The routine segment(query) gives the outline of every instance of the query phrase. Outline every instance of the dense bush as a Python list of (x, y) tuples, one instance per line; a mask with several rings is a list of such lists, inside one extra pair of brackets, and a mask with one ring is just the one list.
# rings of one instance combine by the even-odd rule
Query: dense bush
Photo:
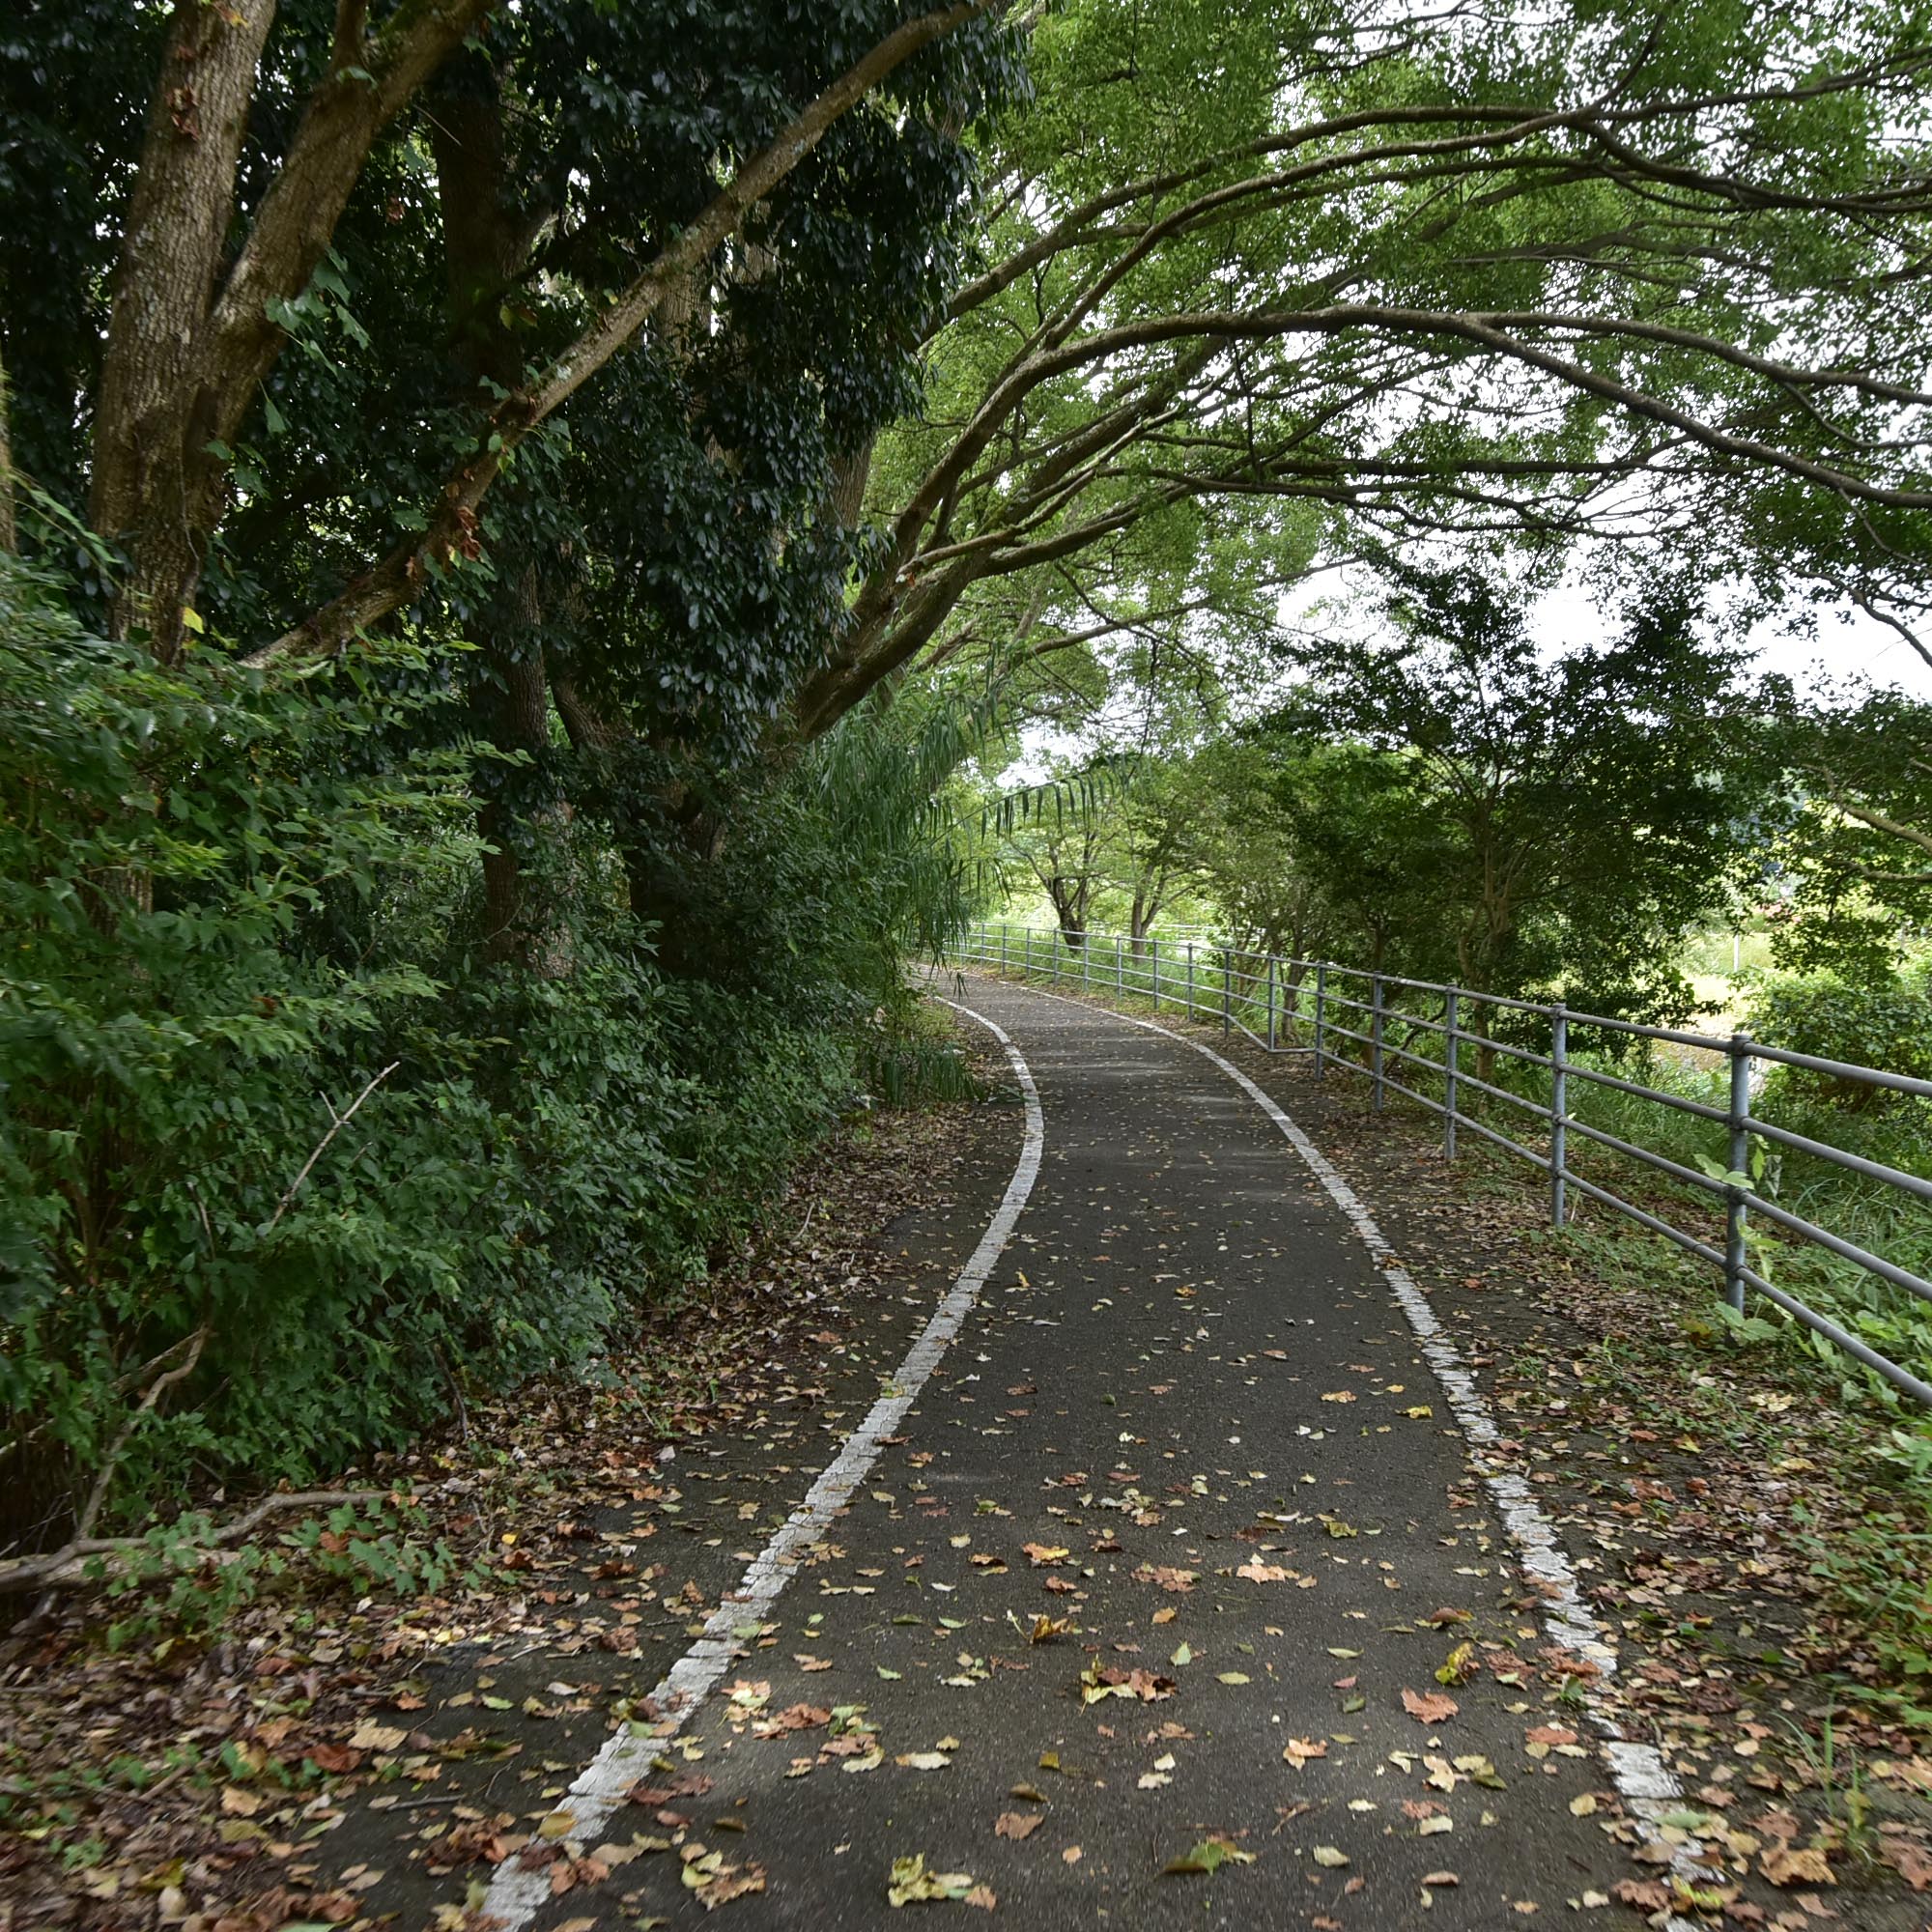
[[(1747, 1030), (1770, 1045), (1932, 1081), (1932, 992), (1924, 979), (1881, 973), (1856, 983), (1832, 975), (1766, 979), (1754, 991), (1748, 1010)], [(1857, 1082), (1791, 1070), (1780, 1076), (1789, 1087), (1811, 1092), (1849, 1111), (1884, 1111), (1909, 1102), (1895, 1092)]]
[(898, 967), (895, 869), (801, 772), (716, 884), (721, 929), (755, 902), (757, 929), (714, 977), (668, 975), (588, 818), (556, 832), (545, 856), (545, 898), (561, 937), (541, 969), (482, 963), (467, 748), (395, 757), (401, 727), (434, 743), (440, 684), (422, 661), (393, 650), (271, 685), (218, 664), (162, 669), (143, 651), (85, 636), (47, 585), (14, 570), (0, 582), (0, 1375), (13, 1537), (56, 1534), (156, 1377), (187, 1369), (125, 1441), (117, 1491), (130, 1505), (188, 1473), (309, 1476), (423, 1427), (466, 1385), (489, 1386), (579, 1359), (705, 1266), (707, 1253), (741, 1227), (796, 1151), (854, 1092), (857, 1046)]

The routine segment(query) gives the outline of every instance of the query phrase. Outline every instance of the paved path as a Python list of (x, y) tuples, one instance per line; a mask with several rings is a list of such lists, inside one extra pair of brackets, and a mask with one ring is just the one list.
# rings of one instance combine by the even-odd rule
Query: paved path
[[(621, 1805), (600, 1833), (625, 1862), (610, 1884), (536, 1903), (531, 1924), (696, 1922), (704, 1916), (677, 1858), (723, 1891), (758, 1866), (766, 1889), (729, 1901), (724, 1922), (745, 1930), (898, 1924), (886, 1893), (895, 1860), (969, 1876), (1028, 1926), (1451, 1928), (1553, 1923), (1632, 1868), (1602, 1828), (1617, 1795), (1547, 1626), (1499, 1501), (1472, 1473), (1469, 1442), (1400, 1295), (1341, 1206), (1253, 1096), (1191, 1046), (1086, 1007), (968, 980), (964, 1004), (1006, 1029), (1038, 1087), (1044, 1128), (1038, 1178), (962, 1324), (859, 1482), (848, 1508), (792, 1537), (781, 1593), (743, 1608), (740, 1648), (677, 1736), (624, 1747), (658, 1760), (645, 1801)], [(1168, 1875), (1169, 1862), (1212, 1840), (1244, 1856), (1211, 1874)], [(1480, 1666), (1446, 1691), (1435, 1673), (1467, 1643)], [(683, 1823), (682, 1852), (645, 1855)], [(1617, 1906), (1591, 1922), (1636, 1923)]]

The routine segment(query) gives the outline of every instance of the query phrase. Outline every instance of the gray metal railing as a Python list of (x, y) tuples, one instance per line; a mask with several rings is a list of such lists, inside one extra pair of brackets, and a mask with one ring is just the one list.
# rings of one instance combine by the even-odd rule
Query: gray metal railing
[[(1780, 1065), (1842, 1081), (1932, 1099), (1932, 1082), (1767, 1045), (1740, 1034), (1721, 1036), (1653, 1026), (1323, 961), (1294, 959), (1221, 942), (986, 924), (970, 928), (958, 959), (1010, 975), (1065, 982), (1238, 1031), (1265, 1052), (1310, 1055), (1318, 1078), (1334, 1068), (1366, 1077), (1376, 1112), (1393, 1091), (1443, 1119), (1445, 1155), (1455, 1159), (1461, 1128), (1541, 1169), (1548, 1176), (1551, 1220), (1564, 1226), (1577, 1195), (1617, 1212), (1719, 1270), (1727, 1306), (1742, 1316), (1747, 1291), (1755, 1293), (1919, 1403), (1932, 1408), (1932, 1385), (1771, 1280), (1750, 1263), (1751, 1217), (1808, 1242), (1917, 1299), (1932, 1304), (1932, 1282), (1764, 1196), (1754, 1173), (1754, 1142), (1820, 1160), (1932, 1205), (1932, 1179), (1820, 1142), (1751, 1113), (1757, 1068)], [(1572, 1081), (1586, 1082), (1708, 1122), (1725, 1131), (1726, 1165), (1707, 1173), (1579, 1119), (1572, 1104)], [(1577, 1056), (1572, 1041), (1577, 1031), (1702, 1050), (1729, 1064), (1727, 1104), (1721, 1107), (1626, 1078)], [(1714, 1198), (1725, 1216), (1721, 1247), (1578, 1174), (1570, 1154), (1573, 1136)], [(1467, 1112), (1463, 1099), (1472, 1090), (1545, 1124), (1548, 1139), (1541, 1151)], [(1542, 1070), (1549, 1084), (1547, 1103), (1492, 1080), (1498, 1060)], [(1548, 1052), (1495, 1036), (1495, 1019), (1503, 1013), (1520, 1016), (1549, 1041)], [(1480, 1071), (1469, 1069), (1463, 1049), (1474, 1047)], [(1440, 1057), (1416, 1049), (1434, 1038)]]

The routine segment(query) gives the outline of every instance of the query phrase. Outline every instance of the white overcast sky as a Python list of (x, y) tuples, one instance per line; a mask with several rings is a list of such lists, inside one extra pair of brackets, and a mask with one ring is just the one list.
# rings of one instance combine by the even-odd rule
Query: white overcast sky
[[(1814, 688), (1821, 675), (1834, 680), (1861, 676), (1877, 684), (1896, 686), (1932, 699), (1932, 668), (1893, 631), (1849, 607), (1845, 611), (1820, 611), (1813, 636), (1789, 636), (1775, 625), (1761, 625), (1748, 640), (1758, 649), (1757, 667), (1763, 671), (1788, 674), (1803, 688)], [(1565, 584), (1544, 598), (1537, 609), (1536, 630), (1540, 640), (1552, 646), (1596, 635), (1602, 622), (1582, 589)]]

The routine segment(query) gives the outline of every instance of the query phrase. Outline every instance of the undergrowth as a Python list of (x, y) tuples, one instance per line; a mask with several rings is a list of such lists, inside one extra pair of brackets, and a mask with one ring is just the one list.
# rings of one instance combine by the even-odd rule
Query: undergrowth
[[(168, 1516), (218, 1487), (307, 1486), (536, 1373), (574, 1371), (683, 1295), (747, 1230), (803, 1151), (866, 1091), (890, 1103), (971, 1094), (958, 1053), (915, 1016), (902, 963), (959, 914), (959, 879), (919, 814), (960, 748), (951, 720), (911, 746), (861, 718), (740, 799), (729, 836), (676, 882), (677, 932), (634, 911), (624, 862), (587, 809), (519, 852), (537, 940), (508, 957), (486, 930), (474, 790), (478, 764), (497, 755), (461, 738), (450, 668), (399, 645), (272, 679), (190, 656), (177, 668), (86, 633), (52, 583), (0, 562), (0, 1557)], [(150, 1537), (157, 1583), (181, 1536), (172, 1522)]]

